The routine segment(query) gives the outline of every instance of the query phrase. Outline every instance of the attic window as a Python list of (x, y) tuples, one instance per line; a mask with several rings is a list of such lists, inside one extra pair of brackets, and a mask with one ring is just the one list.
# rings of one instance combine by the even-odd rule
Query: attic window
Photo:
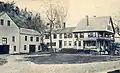
[(9, 27), (10, 25), (10, 21), (8, 19), (7, 24)]

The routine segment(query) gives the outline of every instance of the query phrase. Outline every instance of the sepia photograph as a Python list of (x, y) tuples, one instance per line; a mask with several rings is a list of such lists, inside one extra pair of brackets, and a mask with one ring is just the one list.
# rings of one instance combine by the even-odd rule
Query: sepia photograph
[(120, 0), (0, 0), (0, 73), (120, 73)]

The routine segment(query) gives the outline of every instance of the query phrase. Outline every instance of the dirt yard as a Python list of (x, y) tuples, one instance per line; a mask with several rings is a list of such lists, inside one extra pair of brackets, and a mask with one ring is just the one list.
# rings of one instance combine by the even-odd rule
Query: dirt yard
[[(116, 69), (120, 69), (120, 61), (116, 61), (100, 62), (87, 63), (81, 64), (36, 64), (30, 61), (28, 61), (28, 58), (23, 58), (26, 57), (47, 57), (52, 56), (48, 54), (44, 54), (42, 55), (9, 55), (5, 56), (7, 55), (0, 56), (0, 58), (5, 58), (8, 62), (5, 64), (0, 66), (0, 72), (3, 73), (96, 73), (100, 72), (101, 73), (106, 73), (101, 71), (104, 71)], [(75, 56), (74, 54), (72, 58)]]

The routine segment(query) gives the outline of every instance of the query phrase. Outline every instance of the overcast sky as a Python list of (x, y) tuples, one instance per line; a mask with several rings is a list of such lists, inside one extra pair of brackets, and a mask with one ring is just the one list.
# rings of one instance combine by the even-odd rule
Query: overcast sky
[[(114, 16), (120, 14), (120, 0), (69, 0), (68, 4), (69, 3), (68, 15), (67, 22), (68, 23), (67, 26), (76, 26), (78, 22), (79, 22), (81, 18), (85, 17), (85, 15), (94, 16)], [(14, 0), (16, 2), (16, 6), (17, 4), (20, 8), (24, 8), (26, 7), (30, 10), (40, 12), (42, 11), (42, 7), (41, 6), (42, 0)], [(9, 0), (0, 0), (3, 1), (11, 1)], [(10, 0), (12, 1), (14, 1), (12, 0)]]

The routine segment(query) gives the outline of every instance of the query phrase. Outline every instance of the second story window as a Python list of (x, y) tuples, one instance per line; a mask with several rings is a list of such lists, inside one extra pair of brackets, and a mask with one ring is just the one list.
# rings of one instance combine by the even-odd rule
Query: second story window
[(57, 37), (57, 35), (55, 34), (53, 34), (53, 38), (56, 39)]
[(10, 21), (8, 19), (7, 24), (9, 27), (10, 25)]
[(4, 20), (2, 19), (0, 21), (2, 26), (3, 24), (4, 26)]
[(12, 37), (12, 42), (15, 42), (15, 36)]
[(25, 41), (27, 41), (27, 36), (25, 36)]
[(49, 34), (46, 34), (45, 37), (45, 39), (49, 39)]
[(30, 37), (30, 41), (33, 41), (33, 37)]
[(36, 37), (36, 42), (39, 42), (39, 37)]
[(62, 39), (62, 34), (59, 34), (59, 38)]
[(94, 32), (90, 32), (89, 34), (88, 32), (88, 37), (96, 37), (96, 33)]
[(68, 38), (72, 38), (72, 33), (69, 33), (68, 36)]
[(74, 35), (75, 38), (78, 38), (78, 34), (76, 32)]
[(64, 33), (64, 38), (67, 38), (67, 33)]
[(84, 38), (84, 33), (80, 33), (80, 38)]

